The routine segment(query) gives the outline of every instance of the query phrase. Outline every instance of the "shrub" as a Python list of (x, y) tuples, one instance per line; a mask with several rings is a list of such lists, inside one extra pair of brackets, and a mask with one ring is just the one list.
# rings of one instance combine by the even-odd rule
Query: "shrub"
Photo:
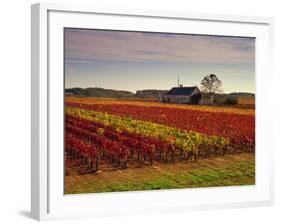
[(238, 104), (238, 99), (233, 97), (227, 97), (227, 98), (224, 103), (224, 104), (229, 105), (234, 105)]

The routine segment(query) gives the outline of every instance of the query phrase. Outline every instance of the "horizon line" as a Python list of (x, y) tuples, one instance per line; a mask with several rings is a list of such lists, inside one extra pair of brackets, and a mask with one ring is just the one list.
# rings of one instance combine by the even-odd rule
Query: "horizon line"
[[(122, 89), (116, 89), (100, 87), (96, 86), (92, 87), (80, 87), (76, 86), (74, 87), (67, 87), (63, 88), (66, 90), (67, 89), (71, 89), (78, 88), (83, 89), (98, 88), (108, 90), (122, 91), (134, 93), (134, 94), (138, 91), (150, 90), (167, 91), (168, 91), (173, 88), (181, 88), (179, 87), (172, 87), (169, 89), (139, 89), (135, 91), (126, 90)], [(237, 91), (232, 91), (217, 93), (218, 94), (222, 94), (239, 93), (245, 93), (256, 94), (256, 92), (252, 92), (248, 91), (239, 90)], [(189, 85), (191, 86), (182, 86), (185, 87), (197, 87), (201, 92), (201, 90), (198, 86), (194, 85)]]

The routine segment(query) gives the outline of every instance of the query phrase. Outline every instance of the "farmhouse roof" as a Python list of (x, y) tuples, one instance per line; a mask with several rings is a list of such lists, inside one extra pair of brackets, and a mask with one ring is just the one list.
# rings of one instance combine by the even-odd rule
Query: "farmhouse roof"
[(192, 94), (196, 88), (197, 89), (199, 90), (198, 87), (194, 86), (192, 87), (174, 87), (165, 94), (168, 95), (188, 95), (188, 96), (192, 95)]

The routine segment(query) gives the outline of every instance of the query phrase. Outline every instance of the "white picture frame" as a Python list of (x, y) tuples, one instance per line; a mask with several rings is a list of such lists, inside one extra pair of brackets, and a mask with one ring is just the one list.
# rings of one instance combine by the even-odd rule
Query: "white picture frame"
[[(114, 9), (101, 9), (91, 6), (39, 3), (31, 6), (32, 20), (32, 120), (31, 178), (31, 214), (34, 219), (42, 220), (69, 218), (93, 217), (145, 213), (184, 211), (188, 210), (273, 205), (273, 137), (270, 133), (271, 126), (269, 97), (272, 71), (273, 27), (273, 18), (222, 15), (200, 13), (138, 10)], [(251, 36), (256, 38), (256, 165), (256, 186), (171, 190), (112, 193), (106, 193), (64, 196), (62, 192), (63, 157), (62, 131), (63, 107), (63, 32), (63, 27), (94, 28), (121, 30), (156, 31), (206, 34), (213, 35)]]

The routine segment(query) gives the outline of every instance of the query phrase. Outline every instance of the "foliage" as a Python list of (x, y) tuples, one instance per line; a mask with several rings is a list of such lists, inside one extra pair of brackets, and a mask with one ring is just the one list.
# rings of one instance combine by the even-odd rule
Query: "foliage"
[(66, 107), (66, 114), (78, 117), (92, 121), (101, 123), (106, 126), (111, 126), (115, 128), (119, 128), (130, 132), (139, 134), (145, 136), (152, 136), (160, 139), (164, 141), (168, 140), (172, 143), (174, 142), (178, 144), (186, 144), (190, 146), (183, 149), (187, 150), (191, 150), (193, 145), (197, 149), (201, 140), (207, 138), (213, 139), (212, 143), (213, 142), (222, 142), (222, 147), (225, 147), (224, 143), (227, 143), (227, 140), (221, 141), (222, 137), (213, 136), (209, 136), (191, 131), (187, 131), (174, 128), (159, 124), (138, 120), (133, 119), (129, 117), (122, 117), (104, 113), (82, 109), (78, 108)]
[[(133, 98), (134, 99), (119, 99), (99, 98), (77, 97), (66, 97), (66, 105), (75, 105), (79, 106), (80, 104), (93, 106), (94, 105), (104, 107), (102, 106), (109, 107), (122, 107), (125, 105), (129, 107), (136, 107), (136, 110), (139, 110), (139, 108), (156, 108), (157, 111), (165, 111), (171, 109), (169, 108), (187, 110), (194, 113), (201, 112), (207, 112), (213, 114), (223, 113), (229, 114), (246, 115), (250, 115), (255, 116), (255, 109), (249, 109), (234, 107), (209, 106), (203, 105), (197, 106), (199, 105), (181, 104), (165, 104), (154, 101), (150, 101), (137, 99)], [(222, 93), (218, 95), (223, 95)]]
[(162, 90), (151, 89), (147, 90), (137, 90), (135, 96), (135, 97), (140, 98), (158, 98), (160, 94), (161, 95), (162, 95), (166, 93), (167, 92), (169, 91), (165, 90)]
[(152, 106), (154, 107), (129, 105), (125, 104), (124, 105), (120, 104), (117, 106), (114, 104), (81, 104), (66, 102), (68, 106), (80, 108), (97, 112), (104, 112), (113, 115), (117, 115), (121, 117), (127, 117), (142, 121), (149, 121), (154, 123), (163, 125), (165, 127), (171, 127), (182, 130), (188, 131), (192, 131), (208, 135), (220, 136), (228, 139), (232, 142), (243, 141), (248, 140), (244, 143), (254, 146), (255, 134), (255, 117), (252, 115), (248, 115), (228, 113), (219, 113), (208, 111), (197, 110), (197, 111), (172, 107), (167, 108)]
[(219, 105), (236, 105), (240, 102), (238, 102), (238, 97), (236, 95), (228, 94), (215, 94), (214, 99), (214, 103), (218, 104)]
[(238, 103), (238, 99), (233, 97), (227, 97), (227, 98), (224, 103), (224, 104), (229, 105), (237, 105)]
[(176, 107), (139, 106), (131, 103), (127, 104), (123, 104), (117, 101), (118, 105), (114, 104), (103, 103), (87, 104), (83, 98), (80, 103), (67, 101), (65, 109), (65, 149), (67, 156), (74, 160), (78, 160), (88, 168), (91, 172), (99, 171), (101, 162), (111, 164), (115, 167), (126, 168), (132, 164), (138, 163), (143, 164), (153, 164), (156, 160), (163, 163), (170, 162), (174, 163), (179, 160), (184, 159), (188, 161), (196, 161), (201, 158), (208, 158), (213, 155), (223, 155), (229, 153), (253, 151), (255, 146), (255, 121), (254, 116), (248, 115), (210, 111), (184, 109)]
[(205, 76), (201, 81), (201, 91), (208, 94), (213, 95), (216, 93), (221, 92), (222, 81), (214, 74), (212, 74)]
[(95, 88), (84, 88), (86, 89), (80, 88), (74, 88), (66, 89), (65, 92), (69, 94), (71, 93), (76, 96), (93, 97), (115, 98), (129, 98), (134, 97), (134, 93), (127, 91), (117, 90), (94, 87)]
[(111, 89), (107, 89), (96, 87), (92, 87), (94, 88), (69, 88), (65, 90), (65, 94), (83, 97), (90, 97), (111, 98), (155, 98), (159, 97), (159, 94), (163, 94), (167, 92), (167, 90), (158, 90), (154, 89), (144, 90), (137, 90), (135, 95), (133, 92)]

